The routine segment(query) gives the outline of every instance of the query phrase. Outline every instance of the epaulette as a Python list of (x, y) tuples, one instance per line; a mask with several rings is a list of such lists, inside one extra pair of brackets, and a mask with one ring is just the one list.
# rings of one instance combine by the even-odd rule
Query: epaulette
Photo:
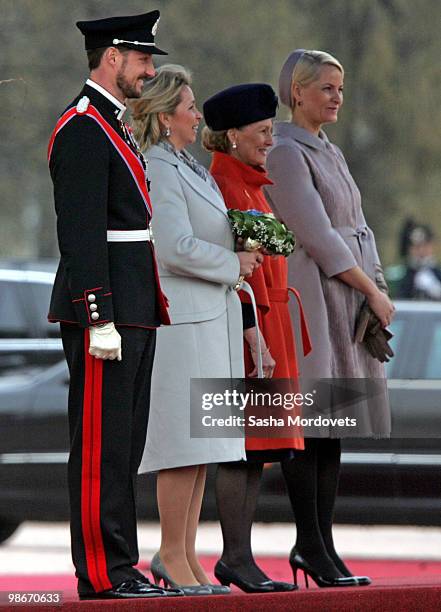
[(90, 99), (86, 96), (83, 96), (78, 102), (76, 106), (76, 110), (78, 114), (84, 114), (88, 109), (90, 103)]

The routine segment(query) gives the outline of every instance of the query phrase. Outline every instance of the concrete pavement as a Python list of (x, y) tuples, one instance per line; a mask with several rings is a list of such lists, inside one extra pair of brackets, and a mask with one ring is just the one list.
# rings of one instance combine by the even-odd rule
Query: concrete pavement
[[(370, 526), (336, 525), (334, 530), (336, 546), (343, 558), (364, 559), (441, 560), (441, 528), (405, 526)], [(70, 557), (70, 535), (67, 523), (39, 523), (29, 522), (23, 524), (15, 534), (0, 547), (0, 575), (23, 574), (71, 574), (73, 569)], [(253, 549), (256, 556), (287, 556), (295, 537), (295, 528), (289, 524), (274, 523), (270, 524), (256, 523), (253, 529)], [(203, 522), (200, 527), (197, 542), (199, 553), (207, 555), (217, 555), (221, 551), (222, 539), (218, 523)], [(150, 560), (153, 554), (159, 548), (160, 534), (158, 523), (141, 522), (139, 528), (140, 559), (144, 561)]]

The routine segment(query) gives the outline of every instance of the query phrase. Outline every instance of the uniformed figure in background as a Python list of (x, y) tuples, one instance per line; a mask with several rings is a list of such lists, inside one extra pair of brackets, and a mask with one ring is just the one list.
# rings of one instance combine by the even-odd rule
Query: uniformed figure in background
[(397, 297), (405, 299), (441, 300), (441, 268), (435, 258), (435, 235), (430, 226), (416, 223), (411, 219), (407, 219), (403, 226), (400, 238), (400, 255), (403, 260), (403, 266), (396, 267), (401, 271), (397, 285)]
[(71, 448), (68, 470), (71, 512), (72, 553), (77, 575), (79, 596), (83, 599), (165, 596), (178, 594), (155, 587), (134, 567), (138, 561), (135, 503), (135, 480), (145, 441), (148, 416), (151, 372), (155, 348), (156, 327), (169, 322), (165, 298), (160, 289), (149, 231), (152, 211), (146, 182), (145, 163), (128, 126), (122, 122), (125, 99), (140, 97), (144, 80), (155, 75), (151, 54), (166, 54), (155, 46), (154, 37), (159, 19), (159, 10), (138, 16), (120, 17), (76, 23), (84, 37), (91, 74), (82, 91), (63, 113), (56, 126), (49, 144), (49, 165), (53, 182), (59, 245), (61, 256), (51, 300), (49, 320), (60, 322), (64, 349), (70, 372), (69, 417)]

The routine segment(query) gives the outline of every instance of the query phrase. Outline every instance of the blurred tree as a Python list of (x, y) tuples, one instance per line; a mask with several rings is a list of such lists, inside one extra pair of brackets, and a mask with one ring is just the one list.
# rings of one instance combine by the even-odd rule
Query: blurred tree
[[(56, 254), (55, 225), (51, 185), (46, 164), (47, 141), (58, 115), (79, 90), (88, 74), (82, 36), (74, 25), (76, 20), (139, 13), (158, 7), (162, 12), (157, 40), (171, 55), (156, 60), (184, 64), (194, 71), (194, 88), (199, 105), (218, 89), (240, 82), (265, 81), (276, 87), (280, 68), (288, 53), (296, 47), (326, 49), (342, 60), (346, 73), (346, 99), (338, 125), (326, 128), (329, 134), (342, 148), (361, 189), (368, 221), (376, 231), (384, 259), (389, 263), (395, 256), (395, 237), (402, 217), (413, 212), (417, 219), (431, 223), (440, 235), (441, 141), (439, 137), (441, 84), (441, 38), (438, 32), (441, 14), (441, 5), (438, 0), (356, 0), (218, 0), (157, 0), (147, 5), (140, 0), (78, 0), (71, 4), (53, 0), (0, 0), (0, 10), (2, 15), (0, 73), (0, 154), (3, 161), (0, 171), (2, 194), (0, 202), (0, 256), (22, 255), (29, 256)], [(192, 152), (208, 164), (209, 158), (195, 146)], [(280, 109), (280, 118), (287, 117), (286, 109)]]
[(441, 141), (433, 125), (440, 125), (441, 68), (439, 62), (434, 59), (441, 54), (441, 39), (438, 34), (441, 12), (439, 3), (426, 0), (417, 5), (406, 0), (338, 0), (326, 3), (313, 0), (308, 5), (317, 17), (316, 21), (323, 47), (341, 60), (345, 68), (346, 99), (339, 123), (328, 130), (341, 146), (362, 193), (366, 215), (378, 238), (384, 259), (391, 262), (396, 255), (399, 222), (405, 214), (413, 211), (420, 220), (429, 222), (441, 231), (439, 218), (440, 206), (439, 190), (441, 168), (439, 164)]

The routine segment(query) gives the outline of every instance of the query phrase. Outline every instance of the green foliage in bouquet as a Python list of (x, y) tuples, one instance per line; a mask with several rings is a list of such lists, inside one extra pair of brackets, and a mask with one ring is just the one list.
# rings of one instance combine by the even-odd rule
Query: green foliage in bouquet
[(256, 250), (262, 247), (271, 254), (276, 255), (282, 255), (287, 257), (294, 251), (295, 245), (295, 237), (291, 231), (271, 213), (264, 213), (253, 209), (244, 211), (233, 209), (228, 211), (229, 218), (234, 235), (243, 239), (245, 250)]

